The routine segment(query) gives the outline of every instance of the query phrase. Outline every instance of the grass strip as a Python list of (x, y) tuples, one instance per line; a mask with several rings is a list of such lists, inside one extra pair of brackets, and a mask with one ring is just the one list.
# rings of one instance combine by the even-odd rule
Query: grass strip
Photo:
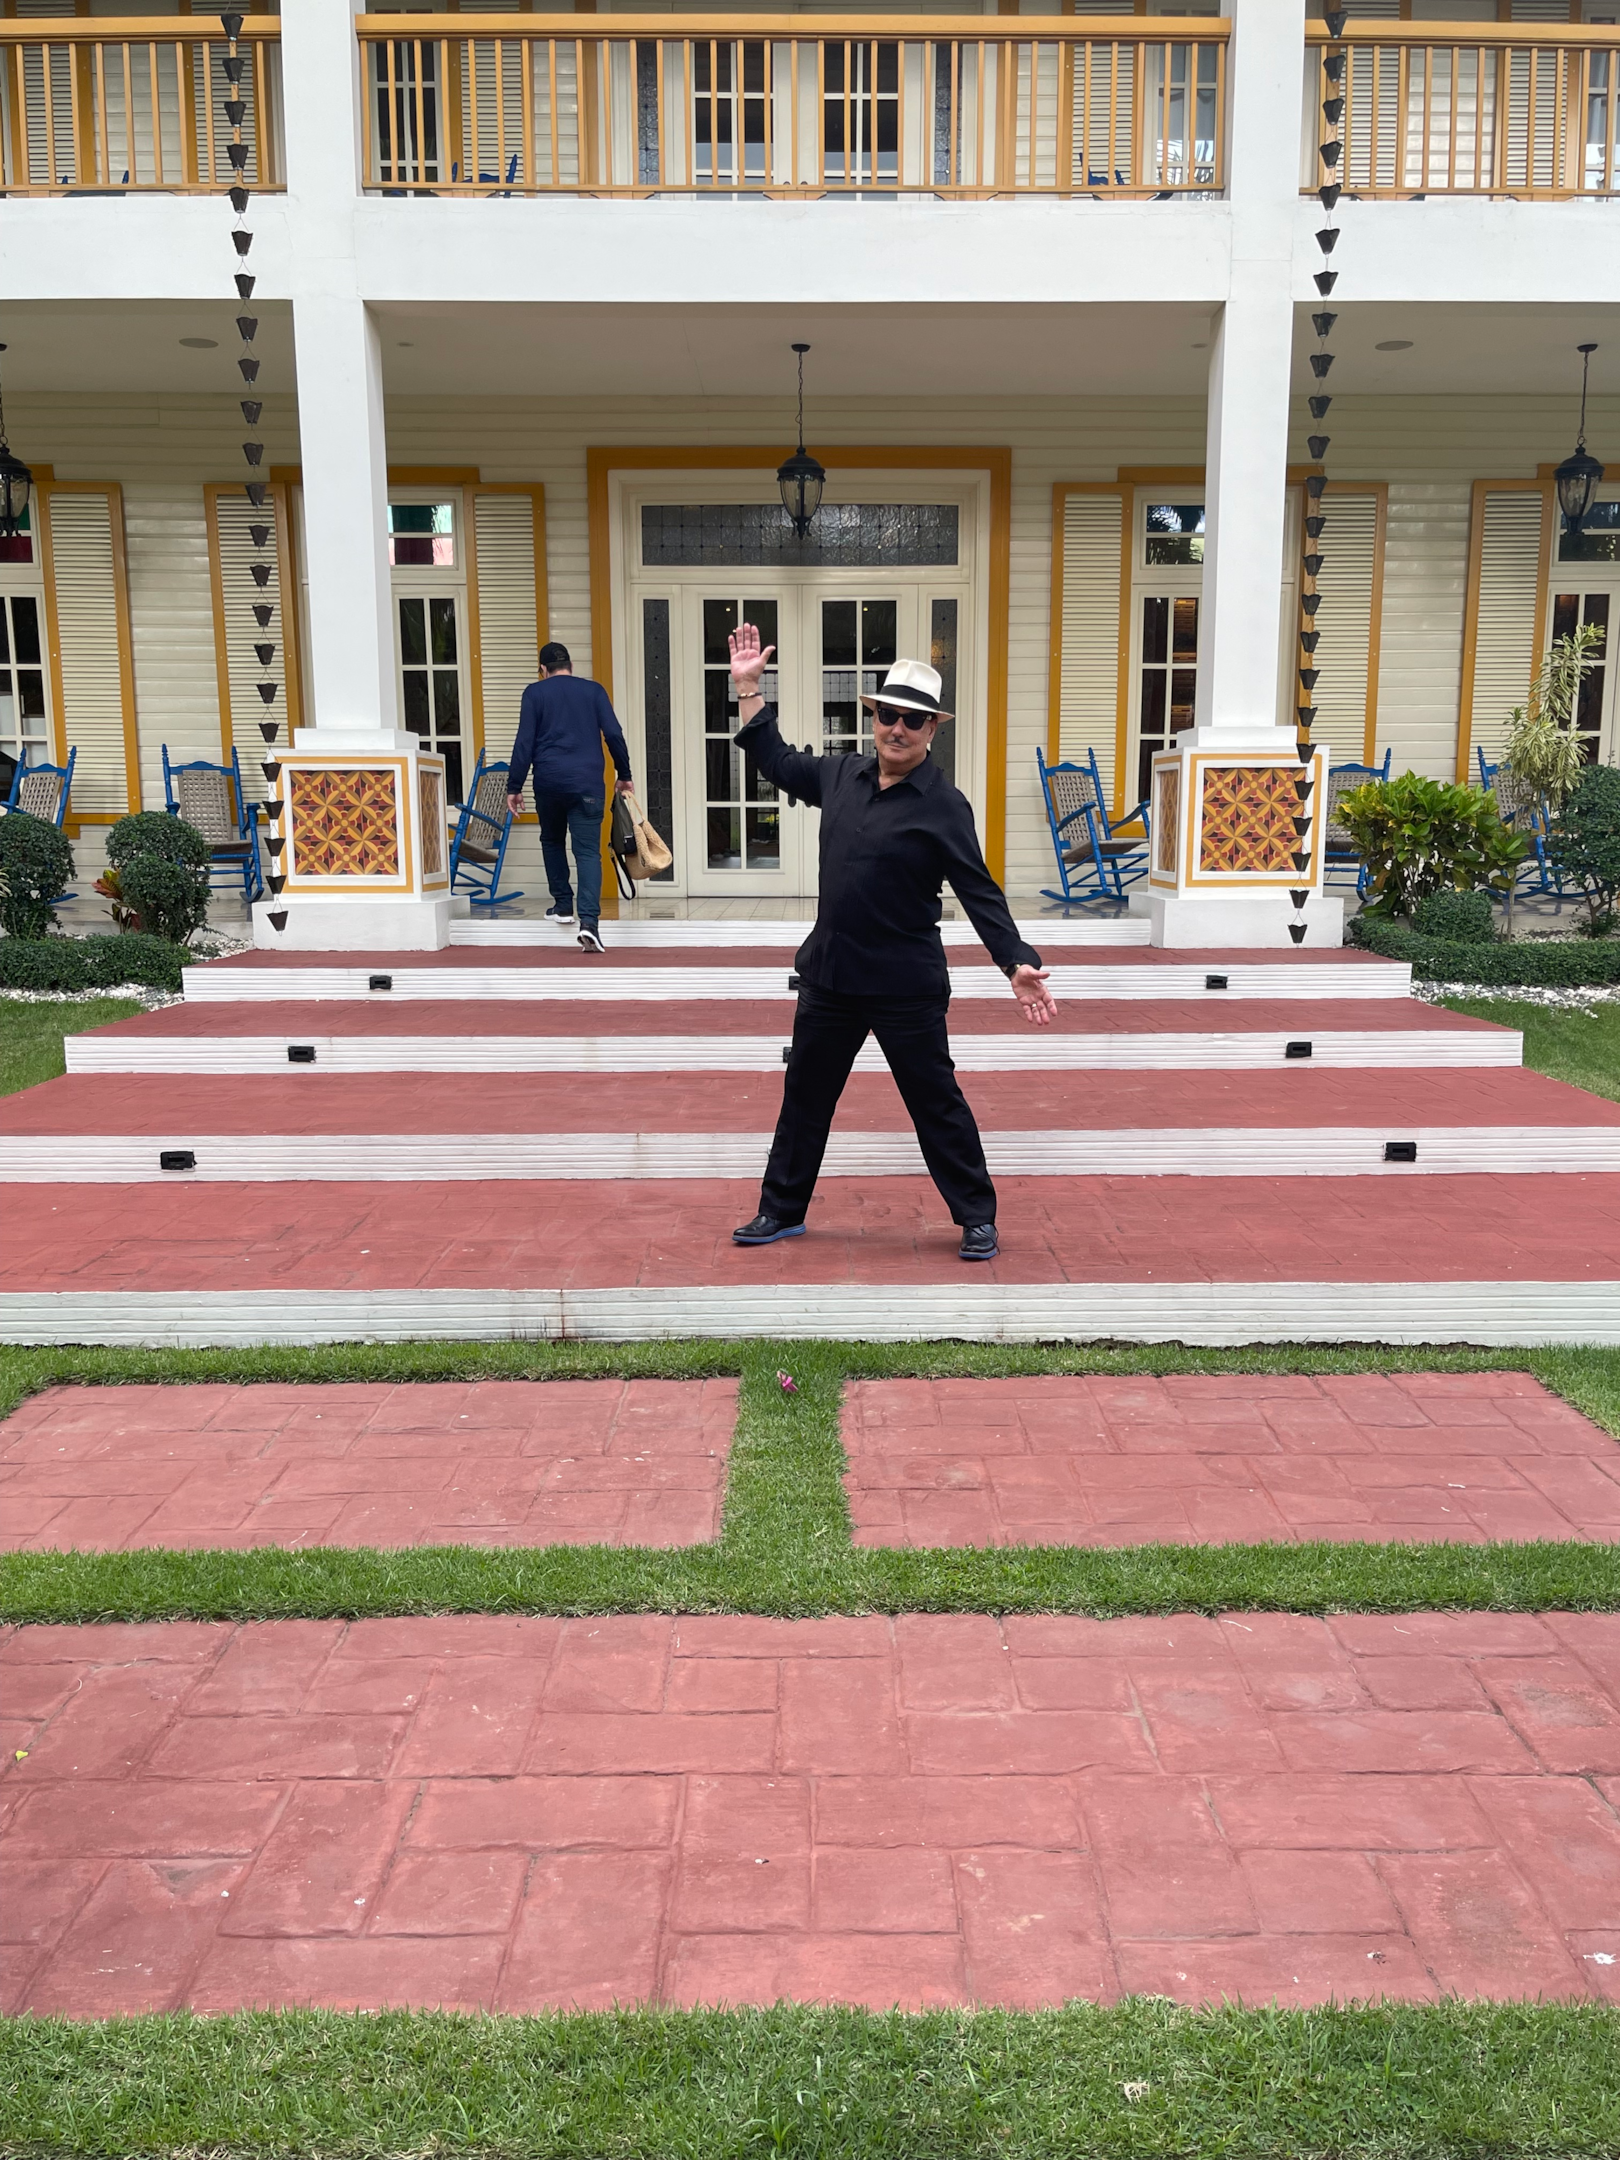
[(63, 1037), (129, 1018), (144, 1008), (132, 999), (106, 998), (76, 1003), (40, 1002), (0, 996), (0, 1096), (64, 1074)]
[[(152, 1352), (53, 1349), (0, 1352), (0, 1408), (53, 1381), (379, 1380), (741, 1375), (740, 1403), (720, 1539), (709, 1545), (668, 1549), (560, 1546), (218, 1551), (42, 1552), (0, 1556), (0, 1620), (18, 1622), (388, 1616), (448, 1612), (736, 1612), (788, 1616), (876, 1611), (1054, 1611), (1093, 1615), (1234, 1610), (1620, 1610), (1620, 1548), (1572, 1541), (1525, 1544), (1336, 1544), (854, 1550), (843, 1488), (839, 1406), (846, 1378), (1084, 1373), (1464, 1371), (1502, 1369), (1502, 1354), (1476, 1350), (1131, 1348), (686, 1342), (669, 1344), (512, 1344)], [(1612, 1432), (1620, 1432), (1620, 1350), (1515, 1352), (1511, 1365), (1529, 1369)], [(791, 1371), (799, 1392), (784, 1394), (777, 1369)]]
[(1242, 2156), (1242, 2160), (1609, 2160), (1620, 2147), (1620, 2013), (1600, 2006), (1441, 2004), (1193, 2012), (1141, 1997), (1109, 2008), (1076, 2004), (1054, 2011), (899, 2014), (784, 2006), (765, 2011), (643, 2011), (535, 2018), (277, 2011), (202, 2020), (180, 2015), (89, 2024), (33, 2019), (0, 2025), (0, 2154), (193, 2155), (278, 2160), (369, 2160), (374, 2156), (463, 2154), (545, 2160), (1051, 2160), (1058, 2156)]
[(1523, 1031), (1525, 1066), (1613, 1100), (1620, 1100), (1620, 1001), (1580, 1007), (1551, 1007), (1521, 1000), (1482, 997), (1441, 999), (1446, 1008)]

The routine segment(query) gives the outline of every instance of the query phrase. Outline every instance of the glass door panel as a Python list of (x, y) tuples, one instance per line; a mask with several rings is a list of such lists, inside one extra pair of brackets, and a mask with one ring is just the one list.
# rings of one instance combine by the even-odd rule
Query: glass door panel
[(1152, 756), (1174, 746), (1177, 735), (1193, 723), (1196, 692), (1200, 600), (1192, 595), (1149, 594), (1141, 598), (1138, 735), (1138, 800), (1150, 794)]
[[(739, 723), (730, 677), (730, 635), (746, 620), (759, 630), (762, 646), (780, 646), (777, 600), (705, 598), (702, 603), (704, 754), (703, 787), (705, 860), (710, 871), (780, 872), (782, 865), (781, 801), (777, 790), (731, 742)], [(773, 703), (778, 698), (778, 670), (773, 664), (761, 679), (764, 696)]]
[(0, 595), (0, 756), (11, 762), (0, 770), (8, 791), (11, 767), (51, 762), (41, 628), (41, 603), (35, 595)]
[(861, 696), (875, 694), (898, 654), (900, 604), (896, 598), (826, 599), (820, 603), (820, 690), (824, 755), (872, 754), (871, 713), (859, 702)]
[(445, 757), (447, 800), (460, 803), (464, 787), (462, 666), (463, 646), (458, 595), (396, 595), (401, 707), (406, 728), (423, 739), (423, 747)]
[(1588, 762), (1598, 762), (1613, 754), (1615, 746), (1612, 722), (1613, 692), (1607, 647), (1607, 633), (1615, 595), (1608, 591), (1563, 591), (1554, 594), (1551, 630), (1553, 641), (1570, 635), (1581, 625), (1597, 625), (1603, 634), (1582, 677), (1573, 722)]

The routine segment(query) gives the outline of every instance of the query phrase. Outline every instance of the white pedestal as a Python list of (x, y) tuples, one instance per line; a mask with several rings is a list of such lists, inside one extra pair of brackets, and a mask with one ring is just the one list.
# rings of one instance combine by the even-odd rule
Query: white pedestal
[[(365, 952), (434, 951), (447, 947), (453, 905), (448, 896), (429, 898), (354, 896), (255, 902), (253, 912), (254, 945), (271, 949), (332, 952)], [(273, 909), (286, 915), (285, 927), (278, 933), (266, 918)]]
[(1156, 946), (1207, 949), (1275, 947), (1293, 949), (1298, 941), (1290, 937), (1288, 924), (1304, 922), (1307, 934), (1304, 942), (1312, 949), (1342, 945), (1345, 904), (1340, 896), (1313, 895), (1300, 912), (1285, 897), (1267, 894), (1241, 895), (1237, 894), (1174, 896), (1148, 895), (1146, 909), (1151, 921), (1150, 942)]

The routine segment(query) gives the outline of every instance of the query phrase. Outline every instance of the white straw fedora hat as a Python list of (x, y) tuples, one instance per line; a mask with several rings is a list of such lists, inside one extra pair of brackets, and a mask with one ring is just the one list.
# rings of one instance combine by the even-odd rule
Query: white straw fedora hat
[(921, 711), (942, 719), (955, 717), (941, 705), (942, 677), (933, 667), (919, 661), (900, 659), (891, 667), (879, 692), (874, 695), (862, 694), (861, 703), (869, 709), (884, 705)]

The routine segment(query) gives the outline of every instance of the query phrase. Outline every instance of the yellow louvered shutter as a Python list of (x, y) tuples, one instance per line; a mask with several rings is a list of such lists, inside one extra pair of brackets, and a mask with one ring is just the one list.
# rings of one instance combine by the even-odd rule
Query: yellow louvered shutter
[(537, 551), (542, 549), (539, 490), (515, 492), (473, 491), (472, 504), (475, 548), (480, 698), (483, 736), (491, 761), (509, 757), (515, 735), (523, 690), (538, 676), (538, 648), (545, 635), (538, 598)]
[(49, 485), (42, 491), (48, 532), (48, 564), (52, 671), (58, 691), (61, 738), (76, 754), (70, 809), (73, 816), (108, 822), (140, 807), (138, 764), (134, 754), (134, 686), (129, 638), (122, 523), (122, 493), (116, 484), (72, 487)]
[(1054, 626), (1060, 640), (1058, 678), (1059, 749), (1063, 759), (1080, 758), (1094, 748), (1106, 794), (1114, 800), (1119, 677), (1122, 524), (1126, 504), (1123, 493), (1070, 494), (1062, 499), (1062, 564), (1060, 621)]
[[(1310, 700), (1317, 708), (1315, 739), (1328, 752), (1330, 764), (1362, 763), (1375, 718), (1378, 655), (1373, 645), (1381, 568), (1381, 499), (1377, 493), (1330, 486), (1321, 506), (1328, 523), (1320, 544), (1325, 561), (1316, 582), (1324, 604), (1315, 620), (1322, 634), (1315, 660), (1321, 675)], [(1291, 703), (1305, 700), (1302, 690)]]
[[(280, 747), (290, 748), (293, 728), (298, 724), (296, 665), (289, 661), (288, 640), (294, 629), (293, 610), (288, 605), (286, 487), (276, 482), (263, 509), (251, 506), (241, 485), (209, 487), (206, 491), (208, 535), (215, 596), (216, 665), (221, 703), (221, 756), (228, 763), (233, 744), (240, 760), (244, 790), (249, 800), (263, 800), (268, 793), (259, 766), (266, 752), (258, 722), (271, 719), (281, 722)], [(269, 583), (261, 590), (250, 571), (256, 560), (271, 564)], [(249, 527), (268, 524), (271, 534), (265, 547), (254, 547)], [(270, 625), (260, 628), (252, 610), (261, 601), (273, 607)], [(260, 641), (275, 647), (270, 663), (262, 665), (254, 648)], [(274, 682), (277, 696), (268, 705), (259, 694), (259, 682)]]
[(1476, 590), (1469, 598), (1473, 632), (1471, 657), (1465, 653), (1465, 673), (1469, 695), (1463, 716), (1466, 768), (1458, 776), (1473, 782), (1479, 777), (1475, 752), (1482, 748), (1488, 761), (1496, 761), (1511, 711), (1524, 703), (1537, 665), (1544, 549), (1544, 494), (1539, 488), (1499, 489), (1486, 484), (1476, 492), (1475, 516), (1482, 520)]

